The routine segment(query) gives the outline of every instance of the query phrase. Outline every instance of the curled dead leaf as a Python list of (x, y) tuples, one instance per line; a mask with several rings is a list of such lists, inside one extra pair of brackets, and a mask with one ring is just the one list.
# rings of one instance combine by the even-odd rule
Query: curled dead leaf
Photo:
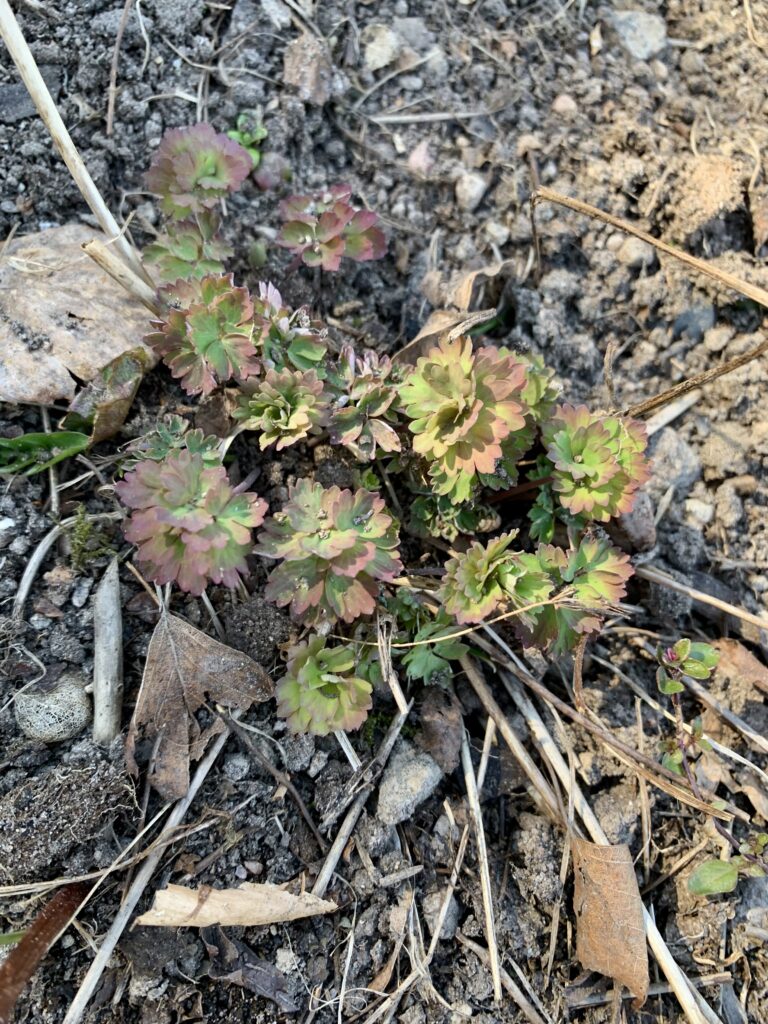
[(218, 890), (205, 885), (195, 889), (173, 884), (156, 892), (151, 909), (136, 919), (136, 925), (167, 927), (209, 927), (214, 925), (255, 927), (335, 912), (339, 908), (331, 901), (323, 900), (307, 892), (295, 895), (273, 883), (245, 883), (237, 887)]
[(267, 701), (273, 694), (272, 682), (261, 666), (244, 654), (220, 643), (181, 619), (166, 612), (161, 616), (150, 640), (141, 687), (126, 741), (126, 762), (130, 771), (138, 773), (135, 752), (139, 738), (147, 740), (154, 750), (149, 779), (154, 788), (166, 799), (173, 800), (182, 798), (189, 788), (190, 760), (201, 756), (209, 740), (224, 727), (220, 718), (202, 732), (194, 715), (207, 699), (231, 709), (246, 711), (253, 703)]
[(634, 998), (633, 1005), (638, 1009), (645, 1001), (649, 983), (649, 975), (642, 904), (630, 849), (627, 845), (600, 846), (573, 836), (571, 841), (575, 875), (574, 904), (577, 922), (577, 956), (584, 969), (596, 971), (611, 978), (628, 989)]

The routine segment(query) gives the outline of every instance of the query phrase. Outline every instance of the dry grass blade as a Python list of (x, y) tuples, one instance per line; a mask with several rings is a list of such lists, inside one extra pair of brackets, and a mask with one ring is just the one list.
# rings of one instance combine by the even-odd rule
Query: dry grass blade
[[(506, 991), (514, 1001), (527, 1021), (531, 1024), (545, 1024), (544, 1020), (519, 987), (505, 970), (501, 968), (500, 973), (501, 981)], [(490, 966), (490, 960), (488, 952), (472, 940), (463, 935), (461, 931), (457, 931), (457, 938), (460, 943), (476, 955), (486, 967)]]
[(93, 697), (94, 704), (93, 723), (93, 738), (95, 743), (108, 746), (120, 732), (123, 700), (123, 641), (120, 590), (117, 558), (113, 558), (104, 574), (96, 592), (93, 604), (94, 636)]
[(471, 817), (474, 827), (485, 921), (486, 936), (495, 1002), (500, 1003), (502, 996), (498, 946), (496, 938), (493, 898), (482, 814), (468, 740), (465, 732), (462, 737), (461, 758)]
[(768, 619), (757, 616), (743, 609), (679, 582), (672, 577), (655, 567), (639, 565), (635, 567), (635, 575), (639, 577), (666, 587), (719, 610), (758, 627), (763, 630), (768, 631)]

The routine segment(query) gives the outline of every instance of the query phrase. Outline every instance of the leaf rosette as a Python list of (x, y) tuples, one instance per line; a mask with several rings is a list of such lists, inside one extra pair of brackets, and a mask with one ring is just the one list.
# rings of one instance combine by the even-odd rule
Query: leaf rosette
[(311, 480), (302, 479), (290, 491), (289, 500), (281, 511), (267, 520), (260, 535), (256, 553), (284, 561), (270, 573), (265, 593), (268, 599), (281, 606), (289, 605), (294, 616), (315, 625), (342, 619), (347, 622), (374, 611), (380, 582), (392, 580), (402, 571), (398, 551), (398, 526), (386, 510), (384, 500), (376, 493), (362, 489), (355, 492), (334, 487), (326, 489)]
[(233, 414), (235, 419), (240, 420), (245, 429), (260, 431), (259, 444), (262, 450), (274, 444), (278, 451), (308, 437), (310, 433), (317, 430), (326, 421), (328, 402), (323, 390), (323, 384), (314, 371), (293, 371), (289, 369), (278, 371), (270, 369), (263, 380), (246, 383)]
[(267, 504), (254, 493), (237, 493), (232, 487), (223, 466), (207, 466), (202, 454), (181, 450), (172, 452), (162, 461), (144, 460), (114, 486), (122, 503), (133, 510), (125, 531), (126, 539), (138, 545), (138, 560), (147, 576), (158, 584), (174, 582), (183, 590), (199, 596), (209, 582), (235, 587), (248, 572), (246, 557), (253, 549), (251, 531), (263, 522)]
[(348, 731), (358, 729), (365, 720), (372, 705), (372, 685), (354, 672), (359, 660), (354, 645), (348, 644), (328, 648), (323, 637), (315, 636), (289, 650), (286, 675), (276, 684), (277, 712), (286, 720), (291, 733), (311, 733), (317, 735), (325, 735), (338, 730)]

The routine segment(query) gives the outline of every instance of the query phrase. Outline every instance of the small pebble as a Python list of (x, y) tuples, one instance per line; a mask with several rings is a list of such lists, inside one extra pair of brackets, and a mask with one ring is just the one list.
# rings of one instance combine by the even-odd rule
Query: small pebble
[(241, 753), (234, 753), (227, 756), (224, 760), (224, 773), (230, 781), (237, 782), (244, 780), (248, 775), (250, 771), (250, 762), (247, 756)]
[(688, 518), (704, 526), (710, 523), (714, 517), (715, 511), (714, 507), (709, 503), (697, 498), (688, 498), (684, 504)]
[(510, 233), (508, 228), (499, 222), (494, 220), (488, 220), (484, 226), (484, 232), (491, 242), (499, 246), (504, 245), (509, 239)]
[(612, 16), (613, 25), (623, 47), (634, 57), (639, 60), (647, 60), (655, 56), (667, 46), (666, 24), (660, 16), (637, 10), (616, 10)]
[(327, 764), (329, 755), (328, 755), (327, 751), (319, 750), (314, 754), (307, 770), (309, 777), (314, 779), (323, 769)]
[(471, 172), (462, 175), (457, 181), (455, 188), (457, 202), (461, 209), (471, 212), (477, 208), (482, 200), (488, 188), (488, 183), (483, 175), (475, 172)]
[(95, 581), (91, 578), (83, 578), (77, 582), (71, 597), (71, 602), (74, 607), (81, 608), (85, 606), (90, 592)]
[(383, 823), (392, 825), (397, 824), (411, 817), (415, 810), (419, 806), (434, 792), (442, 777), (442, 770), (429, 754), (415, 750), (409, 743), (401, 742), (385, 770), (380, 783), (377, 816)]
[(566, 93), (561, 93), (556, 97), (551, 106), (551, 108), (554, 113), (564, 117), (572, 117), (577, 114), (578, 110), (577, 104), (573, 97)]
[(9, 517), (4, 517), (0, 519), (0, 549), (7, 547), (12, 541), (15, 535), (16, 528), (16, 524), (15, 520)]
[(734, 336), (734, 331), (732, 327), (728, 325), (718, 325), (706, 331), (703, 342), (704, 346), (708, 352), (717, 353), (723, 350), (728, 344)]
[(16, 693), (15, 714), (18, 726), (27, 737), (47, 743), (59, 742), (74, 737), (87, 727), (91, 720), (91, 702), (85, 691), (85, 679), (80, 673), (66, 672), (49, 688), (36, 687)]
[[(444, 899), (445, 894), (441, 889), (430, 893), (425, 896), (422, 905), (422, 913), (431, 936), (434, 932)], [(459, 917), (459, 907), (455, 897), (451, 896), (444, 922), (440, 931), (440, 940), (445, 941), (453, 939), (458, 927)]]
[(631, 236), (625, 239), (616, 252), (617, 259), (623, 264), (633, 269), (649, 268), (654, 262), (656, 257), (654, 248), (651, 244)]

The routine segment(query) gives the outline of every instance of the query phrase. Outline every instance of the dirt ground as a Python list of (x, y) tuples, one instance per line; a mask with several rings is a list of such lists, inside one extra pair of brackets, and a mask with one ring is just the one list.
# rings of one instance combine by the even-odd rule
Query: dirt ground
[[(570, 399), (622, 409), (757, 345), (764, 334), (761, 308), (609, 226), (550, 204), (536, 208), (542, 272), (537, 273), (528, 200), (535, 182), (583, 199), (747, 280), (767, 285), (768, 11), (756, 0), (625, 0), (621, 3), (492, 0), (146, 0), (132, 5), (120, 49), (113, 133), (104, 127), (109, 74), (123, 4), (92, 0), (17, 4), (19, 20), (76, 143), (107, 202), (144, 243), (157, 217), (141, 177), (165, 129), (205, 120), (225, 131), (243, 110), (260, 110), (269, 134), (263, 148), (288, 159), (296, 193), (344, 181), (383, 218), (390, 244), (386, 260), (352, 268), (317, 295), (311, 273), (282, 277), (290, 257), (273, 246), (258, 273), (248, 266), (251, 243), (272, 238), (280, 189), (263, 192), (251, 181), (230, 203), (225, 232), (236, 248), (235, 275), (249, 285), (272, 277), (291, 303), (313, 302), (380, 352), (399, 349), (442, 302), (450, 276), (506, 258), (512, 267), (484, 296), (507, 314), (494, 342), (545, 356)], [(381, 806), (400, 797), (382, 788), (371, 797), (328, 893), (342, 908), (332, 917), (226, 933), (250, 950), (251, 988), (225, 981), (221, 962), (195, 930), (126, 930), (84, 1021), (156, 1024), (341, 1020), (364, 1019), (378, 1003), (365, 989), (392, 963), (388, 992), (410, 971), (407, 918), (412, 899), (427, 946), (467, 813), (462, 772), (423, 755), (428, 717), (420, 693), (395, 754), (402, 772), (428, 775), (422, 800), (393, 825)], [(125, 771), (121, 742), (104, 752), (83, 731), (61, 744), (31, 739), (21, 730), (10, 697), (45, 668), (47, 686), (88, 680), (93, 661), (92, 593), (112, 554), (128, 550), (117, 526), (100, 523), (79, 553), (69, 543), (52, 549), (34, 583), (20, 632), (10, 629), (10, 605), (31, 554), (52, 525), (48, 478), (15, 479), (0, 490), (0, 886), (69, 877), (106, 867), (135, 836), (143, 795)], [(651, 435), (652, 474), (632, 539), (636, 562), (668, 570), (680, 582), (756, 614), (768, 610), (768, 367), (765, 356), (704, 388), (693, 405)], [(630, 843), (652, 912), (674, 956), (690, 977), (729, 973), (703, 992), (723, 1022), (768, 1022), (768, 879), (745, 880), (731, 897), (696, 900), (685, 887), (696, 858), (677, 871), (679, 859), (710, 836), (702, 816), (648, 787), (584, 730), (564, 725), (578, 778), (611, 842)], [(552, 1020), (610, 1020), (610, 990), (596, 974), (582, 980), (575, 954), (570, 876), (561, 884), (564, 835), (545, 820), (505, 748), (494, 745), (482, 797), (501, 961), (516, 981), (518, 967)], [(210, 772), (184, 823), (206, 825), (168, 849), (139, 909), (170, 881), (230, 887), (243, 880), (281, 882), (316, 873), (324, 858), (301, 815), (235, 736)], [(584, 673), (588, 704), (619, 737), (656, 757), (670, 728), (656, 711), (637, 702), (625, 676), (655, 695), (652, 666), (638, 648), (644, 636), (740, 637), (759, 658), (768, 656), (767, 634), (681, 594), (637, 579), (625, 610), (592, 647)], [(0, 238), (90, 217), (0, 47)], [(412, 986), (392, 1018), (405, 1024), (510, 1024), (524, 1019), (511, 999), (494, 1007), (490, 972), (457, 935), (486, 946), (477, 857), (472, 842), (427, 983)], [(124, 880), (109, 880), (44, 962), (18, 1005), (17, 1022), (60, 1023), (121, 900)], [(352, 771), (334, 739), (289, 738), (268, 702), (245, 719), (279, 744), (271, 747), (318, 822), (336, 805)], [(266, 571), (255, 562), (251, 601), (234, 605), (228, 591), (212, 595), (232, 643), (274, 674), (294, 625), (260, 596)], [(128, 724), (154, 619), (152, 608), (129, 571), (121, 569)], [(164, 412), (192, 412), (186, 395), (159, 369), (143, 383), (118, 445), (146, 431)], [(306, 455), (256, 457), (240, 439), (233, 449), (242, 478), (258, 465), (260, 495), (280, 502)], [(768, 792), (746, 767), (715, 773), (714, 786), (765, 831)], [(713, 681), (717, 699), (768, 736), (765, 693)], [(394, 708), (382, 692), (368, 726), (351, 740), (364, 763), (376, 752)], [(486, 716), (465, 678), (454, 680), (476, 761), (482, 747)], [(61, 515), (113, 509), (92, 478), (63, 492)], [(36, 896), (0, 894), (0, 933), (23, 929), (40, 905)], [(0, 433), (42, 429), (37, 407), (0, 405)], [(660, 995), (638, 1012), (624, 1006), (627, 1021), (684, 1019), (673, 997)], [(322, 483), (348, 482), (350, 469), (320, 445), (311, 470)], [(535, 759), (538, 751), (500, 681), (493, 691)], [(767, 756), (725, 726), (719, 738), (763, 769)], [(210, 622), (199, 601), (176, 596), (173, 610), (206, 630)], [(534, 666), (566, 700), (571, 665)], [(109, 460), (117, 446), (108, 442), (96, 454)], [(60, 466), (60, 482), (84, 471)], [(161, 807), (152, 795), (147, 820)], [(550, 971), (552, 929), (559, 922)]]

